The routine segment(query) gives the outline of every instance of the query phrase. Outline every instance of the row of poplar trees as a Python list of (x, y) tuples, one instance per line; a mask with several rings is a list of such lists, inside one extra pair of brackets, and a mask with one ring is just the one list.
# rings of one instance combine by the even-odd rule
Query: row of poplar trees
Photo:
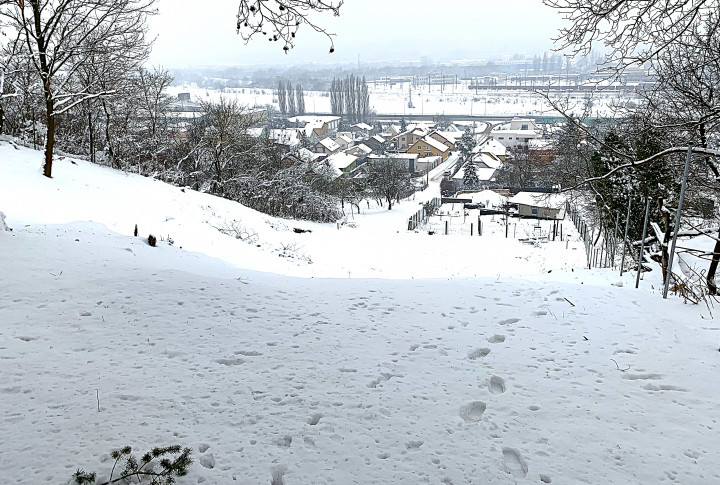
[(369, 93), (367, 83), (364, 77), (361, 79), (353, 75), (349, 75), (344, 79), (335, 78), (331, 83), (330, 92), (331, 113), (335, 115), (344, 116), (350, 123), (367, 122), (370, 117), (370, 110)]
[(294, 89), (290, 81), (284, 83), (281, 79), (278, 83), (278, 89), (277, 93), (278, 97), (279, 109), (283, 116), (293, 116), (306, 114), (304, 94), (301, 84), (298, 84)]

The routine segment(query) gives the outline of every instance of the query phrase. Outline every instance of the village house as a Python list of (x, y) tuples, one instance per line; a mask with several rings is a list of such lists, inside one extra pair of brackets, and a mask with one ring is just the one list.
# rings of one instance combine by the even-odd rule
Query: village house
[(489, 154), (503, 162), (505, 161), (507, 153), (507, 148), (502, 144), (493, 138), (491, 137), (485, 142), (481, 145), (477, 146), (473, 149), (473, 154), (485, 153)]
[(395, 144), (396, 149), (400, 151), (405, 151), (427, 135), (428, 133), (427, 131), (421, 128), (415, 128), (417, 129), (407, 131), (400, 134), (396, 136), (393, 140)]
[[(429, 136), (450, 148), (451, 150), (455, 150), (456, 146), (456, 142), (457, 138), (450, 132), (432, 131)], [(460, 132), (460, 137), (462, 134)]]
[(336, 153), (340, 150), (340, 146), (333, 140), (326, 137), (317, 142), (312, 148), (313, 152), (322, 154), (328, 156)]
[(358, 157), (343, 152), (339, 152), (329, 156), (325, 160), (334, 171), (337, 177), (350, 177), (354, 171), (358, 168)]
[(340, 132), (334, 141), (337, 143), (341, 150), (346, 150), (355, 144), (351, 133)]
[(515, 118), (507, 125), (495, 128), (491, 131), (491, 135), (498, 141), (506, 147), (511, 148), (526, 147), (531, 140), (541, 137), (538, 131), (534, 121), (529, 119), (525, 119)]
[(365, 138), (372, 136), (373, 127), (365, 123), (358, 123), (351, 126), (350, 129), (351, 131), (360, 135)]
[(407, 153), (416, 153), (422, 156), (440, 156), (443, 162), (450, 156), (450, 148), (433, 138), (426, 136), (412, 145), (407, 149)]

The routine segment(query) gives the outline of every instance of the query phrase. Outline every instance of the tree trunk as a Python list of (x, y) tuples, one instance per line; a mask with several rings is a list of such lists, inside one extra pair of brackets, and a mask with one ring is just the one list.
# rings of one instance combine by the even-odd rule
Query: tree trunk
[(89, 145), (90, 159), (91, 163), (96, 164), (95, 152), (94, 133), (94, 128), (92, 116), (92, 112), (90, 110), (88, 113), (88, 119), (89, 141)]
[(720, 230), (719, 235), (714, 247), (713, 252), (711, 263), (708, 271), (706, 279), (709, 292), (710, 295), (717, 295), (717, 286), (715, 281), (715, 277), (719, 261), (720, 263)]
[(52, 175), (52, 168), (54, 145), (55, 126), (54, 105), (53, 99), (48, 87), (46, 90), (46, 97), (47, 129), (45, 155), (45, 160), (43, 168), (43, 175), (51, 179)]
[(661, 253), (662, 255), (661, 264), (663, 280), (664, 282), (666, 280), (667, 270), (669, 258), (668, 248), (668, 244), (670, 239), (671, 232), (670, 225), (670, 217), (668, 213), (663, 210), (663, 199), (659, 197), (658, 202), (658, 207), (664, 222), (664, 235), (663, 240), (661, 244)]

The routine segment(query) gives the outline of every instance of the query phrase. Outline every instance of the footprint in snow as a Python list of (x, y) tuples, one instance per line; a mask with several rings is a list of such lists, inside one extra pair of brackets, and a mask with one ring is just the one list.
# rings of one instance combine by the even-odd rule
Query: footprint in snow
[(468, 352), (468, 359), (471, 360), (476, 360), (480, 358), (482, 358), (486, 356), (491, 352), (490, 349), (486, 348), (479, 348)]
[(481, 420), (482, 416), (486, 409), (486, 403), (479, 401), (474, 401), (460, 408), (459, 414), (462, 419), (467, 422), (478, 422)]
[(502, 447), (504, 469), (505, 472), (517, 478), (522, 478), (526, 476), (528, 471), (528, 466), (524, 459), (518, 450), (512, 448)]
[(503, 335), (497, 335), (497, 334), (490, 337), (488, 337), (487, 340), (490, 343), (501, 343), (505, 341), (505, 336)]
[(520, 318), (508, 318), (510, 319), (506, 319), (499, 322), (500, 325), (505, 325), (517, 323), (519, 320), (520, 322)]
[(492, 394), (501, 394), (506, 391), (506, 387), (504, 379), (498, 376), (494, 376), (489, 380), (488, 387)]

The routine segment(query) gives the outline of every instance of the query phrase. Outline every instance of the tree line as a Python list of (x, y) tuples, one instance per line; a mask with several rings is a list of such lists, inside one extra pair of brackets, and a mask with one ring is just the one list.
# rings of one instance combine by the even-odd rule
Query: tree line
[(304, 94), (302, 85), (298, 83), (294, 90), (290, 81), (284, 82), (281, 79), (278, 83), (278, 88), (277, 93), (279, 109), (280, 113), (284, 116), (288, 116), (293, 117), (297, 115), (305, 115), (306, 113)]
[(368, 86), (364, 77), (361, 79), (351, 74), (344, 79), (334, 78), (330, 86), (329, 94), (332, 114), (345, 117), (349, 123), (368, 122), (371, 120), (371, 115)]

